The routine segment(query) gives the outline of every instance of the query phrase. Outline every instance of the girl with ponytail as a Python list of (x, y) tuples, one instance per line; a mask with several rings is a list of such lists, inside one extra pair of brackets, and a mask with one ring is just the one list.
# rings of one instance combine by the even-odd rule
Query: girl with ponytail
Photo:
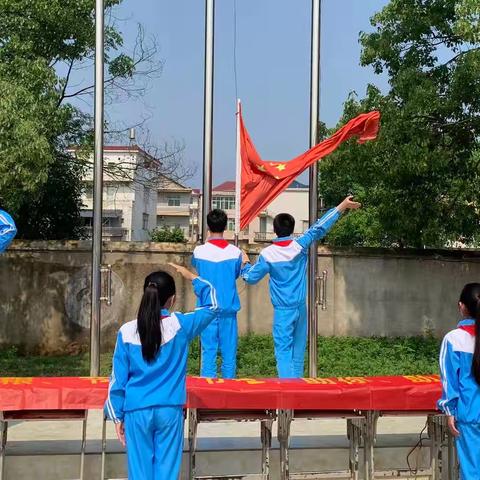
[(183, 407), (186, 402), (186, 373), (189, 342), (202, 332), (218, 314), (215, 291), (211, 285), (185, 268), (174, 264), (170, 264), (177, 272), (190, 281), (202, 307), (191, 313), (169, 313), (174, 306), (176, 292), (175, 281), (169, 273), (162, 271), (153, 272), (145, 278), (137, 319), (123, 325), (119, 330), (113, 360), (108, 396), (105, 406), (105, 414), (114, 421), (119, 441), (127, 448), (128, 480), (175, 480), (179, 478), (183, 445)]
[(451, 434), (456, 437), (457, 450), (460, 466), (460, 476), (462, 480), (480, 480), (480, 283), (468, 283), (462, 290), (458, 304), (460, 313), (462, 318), (455, 329), (447, 334), (443, 341), (440, 354), (440, 368), (443, 388), (442, 397), (438, 403), (439, 408), (448, 416), (448, 424)]

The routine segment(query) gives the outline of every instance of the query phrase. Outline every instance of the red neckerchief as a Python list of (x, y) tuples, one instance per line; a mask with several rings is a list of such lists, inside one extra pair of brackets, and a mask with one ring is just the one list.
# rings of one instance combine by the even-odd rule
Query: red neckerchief
[(274, 242), (274, 245), (282, 247), (290, 246), (289, 245), (294, 241), (290, 239), (291, 240), (287, 240), (279, 241)]
[(476, 325), (462, 325), (464, 326), (460, 326), (459, 328), (469, 333), (470, 335), (475, 336), (476, 336)]
[(229, 247), (229, 242), (224, 239), (220, 238), (211, 238), (213, 239), (209, 239), (208, 242), (222, 249), (225, 249), (228, 245)]

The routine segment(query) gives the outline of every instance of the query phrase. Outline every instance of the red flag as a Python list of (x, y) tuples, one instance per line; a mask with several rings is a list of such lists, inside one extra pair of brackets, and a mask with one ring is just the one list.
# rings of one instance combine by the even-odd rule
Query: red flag
[(243, 229), (283, 191), (291, 184), (296, 177), (313, 164), (332, 152), (343, 142), (354, 136), (358, 136), (358, 142), (362, 143), (376, 138), (379, 128), (380, 112), (374, 111), (360, 115), (351, 120), (330, 137), (294, 159), (287, 162), (275, 161), (265, 161), (261, 159), (245, 127), (241, 113), (239, 108), (239, 152), (241, 163), (240, 218), (240, 228)]

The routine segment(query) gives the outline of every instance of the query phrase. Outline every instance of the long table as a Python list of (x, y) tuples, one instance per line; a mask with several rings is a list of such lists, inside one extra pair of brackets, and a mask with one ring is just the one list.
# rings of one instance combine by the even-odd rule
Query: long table
[[(266, 379), (241, 379), (230, 380), (189, 377), (187, 381), (187, 408), (218, 409), (232, 410), (239, 409), (278, 409), (312, 410), (320, 408), (326, 410), (435, 410), (437, 401), (440, 396), (440, 378), (436, 375), (405, 375), (407, 376), (314, 378), (283, 380), (270, 378)], [(0, 379), (0, 411), (35, 410), (102, 409), (108, 389), (108, 379), (104, 377), (9, 377)]]
[[(357, 377), (311, 378), (284, 380), (270, 378), (266, 379), (241, 379), (230, 380), (189, 377), (187, 381), (187, 405), (189, 413), (190, 479), (197, 478), (195, 468), (196, 443), (198, 423), (230, 420), (243, 421), (260, 421), (262, 445), (262, 473), (250, 477), (269, 479), (270, 453), (273, 421), (278, 418), (278, 439), (280, 444), (281, 476), (282, 480), (298, 478), (359, 478), (359, 449), (362, 445), (364, 450), (363, 462), (364, 478), (371, 480), (376, 475), (386, 476), (375, 471), (374, 460), (374, 449), (377, 421), (380, 416), (421, 414), (428, 416), (432, 463), (429, 470), (421, 473), (433, 479), (439, 479), (442, 471), (441, 452), (446, 440), (451, 450), (451, 440), (448, 436), (444, 420), (436, 409), (436, 403), (441, 393), (440, 378), (436, 375), (407, 375), (386, 377)], [(3, 465), (6, 440), (6, 424), (8, 419), (37, 419), (58, 417), (66, 420), (70, 412), (72, 419), (86, 419), (87, 410), (102, 409), (108, 390), (108, 379), (103, 377), (21, 377), (17, 378), (0, 378), (0, 420), (4, 420), (0, 461)], [(295, 474), (289, 471), (289, 461), (290, 423), (296, 418), (326, 418), (346, 418), (350, 447), (349, 468), (346, 472)], [(105, 455), (105, 425), (102, 441), (102, 480), (104, 477)], [(81, 479), (83, 471), (84, 443), (82, 443)], [(453, 472), (454, 468), (449, 449), (449, 469)], [(230, 478), (251, 478), (246, 475), (238, 475)], [(401, 476), (403, 472), (393, 471), (392, 475)], [(449, 478), (455, 478), (451, 472)]]

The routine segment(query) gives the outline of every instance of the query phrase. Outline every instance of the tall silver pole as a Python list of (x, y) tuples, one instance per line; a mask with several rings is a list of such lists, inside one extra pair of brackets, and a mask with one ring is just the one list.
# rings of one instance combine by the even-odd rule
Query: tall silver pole
[(95, 88), (94, 92), (95, 100), (94, 122), (95, 126), (94, 172), (93, 179), (94, 186), (93, 207), (93, 234), (92, 257), (91, 290), (91, 312), (90, 335), (90, 376), (98, 376), (100, 369), (100, 336), (101, 314), (101, 277), (102, 247), (103, 167), (104, 121), (104, 0), (96, 0), (95, 17), (96, 33), (95, 56)]
[[(317, 144), (319, 112), (320, 66), (321, 0), (312, 0), (311, 41), (311, 73), (310, 96), (310, 146)], [(309, 377), (317, 377), (317, 351), (318, 319), (316, 291), (317, 265), (317, 244), (315, 243), (310, 247), (308, 267), (308, 336), (309, 340), (308, 355), (309, 360), (308, 365)], [(309, 175), (309, 218), (310, 224), (316, 221), (318, 214), (318, 172), (317, 163), (310, 168)]]
[(214, 79), (214, 28), (215, 0), (206, 0), (205, 23), (205, 61), (204, 84), (204, 132), (203, 155), (203, 186), (202, 209), (202, 241), (206, 240), (208, 228), (206, 218), (211, 208), (212, 192), (212, 167), (213, 145), (213, 101)]

